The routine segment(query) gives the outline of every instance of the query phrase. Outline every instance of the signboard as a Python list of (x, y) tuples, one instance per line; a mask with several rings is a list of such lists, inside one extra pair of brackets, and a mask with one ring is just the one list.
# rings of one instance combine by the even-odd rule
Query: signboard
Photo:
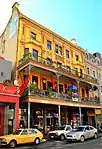
[(18, 86), (12, 85), (8, 85), (1, 83), (0, 84), (0, 93), (13, 94), (17, 94)]
[(97, 109), (95, 109), (95, 114), (97, 115), (101, 115), (101, 110)]
[(95, 116), (95, 112), (90, 110), (90, 111), (87, 112), (87, 115), (91, 117), (94, 116)]
[(9, 35), (10, 38), (14, 36), (16, 34), (18, 27), (18, 16), (15, 16), (12, 20), (10, 24), (10, 28)]

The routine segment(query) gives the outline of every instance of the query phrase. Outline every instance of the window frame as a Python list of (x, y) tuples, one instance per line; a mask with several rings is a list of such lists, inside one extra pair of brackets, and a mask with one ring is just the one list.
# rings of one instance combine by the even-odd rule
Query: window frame
[(76, 61), (79, 61), (79, 56), (77, 54), (75, 55)]
[[(70, 58), (69, 54), (69, 50), (67, 48), (66, 51), (66, 58), (69, 59)], [(67, 53), (68, 51), (68, 55)]]
[[(36, 40), (36, 33), (32, 32), (30, 32), (30, 37), (35, 40)], [(34, 36), (33, 37), (33, 35), (34, 35)]]
[(51, 50), (52, 48), (52, 42), (49, 40), (47, 40), (47, 49)]
[(55, 46), (55, 51), (58, 55), (59, 53), (59, 45), (57, 43)]

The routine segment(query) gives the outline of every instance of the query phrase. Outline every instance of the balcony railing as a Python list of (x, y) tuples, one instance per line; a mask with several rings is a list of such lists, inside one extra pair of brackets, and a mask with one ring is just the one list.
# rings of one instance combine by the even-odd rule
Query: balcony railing
[[(72, 102), (86, 103), (89, 104), (100, 104), (100, 99), (98, 97), (92, 98), (85, 98), (79, 97), (79, 98), (76, 96), (69, 95), (64, 93), (60, 93), (46, 90), (41, 90), (39, 89), (33, 90), (29, 88), (30, 94), (29, 95), (32, 96), (42, 98), (54, 99), (67, 101)], [(27, 89), (25, 95), (28, 96), (28, 90)]]
[(98, 83), (96, 78), (94, 78), (85, 74), (84, 74), (72, 69), (69, 69), (65, 66), (60, 65), (59, 67), (58, 63), (54, 62), (50, 62), (50, 65), (47, 60), (48, 59), (45, 59), (39, 56), (38, 57), (34, 57), (32, 53), (30, 53), (28, 54), (22, 58), (19, 62), (19, 66), (23, 64), (29, 60), (35, 61), (35, 62), (43, 64), (51, 67), (58, 70), (61, 70), (69, 74), (70, 75), (80, 78), (84, 79), (85, 80), (89, 81), (93, 83), (97, 83), (96, 84)]

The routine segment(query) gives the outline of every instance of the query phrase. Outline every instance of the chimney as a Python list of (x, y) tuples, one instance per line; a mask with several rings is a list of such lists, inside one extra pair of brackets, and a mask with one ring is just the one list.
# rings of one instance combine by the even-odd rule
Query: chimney
[(19, 9), (19, 3), (17, 2), (15, 2), (12, 7), (12, 11), (15, 9)]

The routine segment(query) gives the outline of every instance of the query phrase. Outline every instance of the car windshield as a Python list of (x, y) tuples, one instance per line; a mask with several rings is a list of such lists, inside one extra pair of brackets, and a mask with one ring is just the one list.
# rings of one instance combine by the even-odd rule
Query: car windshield
[(58, 130), (65, 130), (65, 126), (61, 126), (56, 129)]
[(18, 135), (19, 135), (21, 131), (22, 130), (16, 130), (11, 134)]
[(85, 127), (78, 127), (73, 131), (83, 131)]

